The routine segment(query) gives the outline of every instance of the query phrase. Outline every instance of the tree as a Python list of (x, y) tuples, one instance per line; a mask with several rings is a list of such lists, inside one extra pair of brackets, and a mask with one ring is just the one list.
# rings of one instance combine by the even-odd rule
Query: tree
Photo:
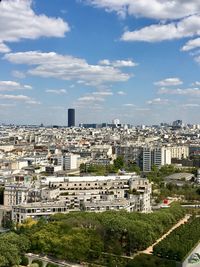
[(23, 255), (21, 258), (21, 263), (20, 264), (24, 266), (28, 266), (29, 262), (28, 258)]
[(114, 166), (117, 170), (122, 169), (123, 169), (124, 165), (125, 165), (124, 160), (122, 156), (117, 157), (114, 161)]
[(32, 261), (33, 264), (37, 264), (38, 266), (39, 267), (43, 267), (43, 262), (40, 260), (36, 259)]
[(80, 172), (82, 173), (86, 172), (86, 164), (82, 163), (80, 165)]

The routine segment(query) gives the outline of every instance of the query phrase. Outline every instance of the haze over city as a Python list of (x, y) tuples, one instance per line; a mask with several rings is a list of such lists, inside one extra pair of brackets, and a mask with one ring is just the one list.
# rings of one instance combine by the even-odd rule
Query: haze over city
[(179, 118), (188, 123), (198, 123), (199, 101), (200, 92), (199, 69), (200, 58), (199, 53), (200, 41), (199, 37), (200, 16), (199, 18), (200, 5), (199, 1), (194, 0), (187, 2), (179, 0), (171, 1), (167, 4), (158, 0), (125, 1), (111, 0), (58, 0), (54, 1), (8, 0), (0, 2), (0, 109), (1, 123), (32, 124), (50, 124), (67, 125), (67, 108), (76, 108), (76, 123), (110, 122), (113, 118), (119, 118), (123, 123), (140, 124), (154, 124), (162, 121), (169, 122)]

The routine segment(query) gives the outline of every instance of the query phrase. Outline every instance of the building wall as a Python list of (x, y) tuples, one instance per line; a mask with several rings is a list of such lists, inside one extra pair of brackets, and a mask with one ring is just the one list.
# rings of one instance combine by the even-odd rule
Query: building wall
[(188, 158), (189, 156), (189, 147), (187, 146), (174, 146), (169, 148), (171, 152), (171, 158), (184, 159)]

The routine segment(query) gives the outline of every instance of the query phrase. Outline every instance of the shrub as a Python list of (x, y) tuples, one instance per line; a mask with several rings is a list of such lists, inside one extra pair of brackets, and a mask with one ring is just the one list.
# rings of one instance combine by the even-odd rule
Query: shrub
[(38, 264), (38, 267), (43, 267), (43, 262), (40, 260), (35, 259), (35, 260), (32, 261), (32, 263), (34, 263)]
[(29, 262), (28, 258), (26, 256), (22, 256), (21, 261), (21, 265), (26, 266), (28, 266)]
[(46, 267), (58, 267), (58, 265), (52, 263), (48, 263)]

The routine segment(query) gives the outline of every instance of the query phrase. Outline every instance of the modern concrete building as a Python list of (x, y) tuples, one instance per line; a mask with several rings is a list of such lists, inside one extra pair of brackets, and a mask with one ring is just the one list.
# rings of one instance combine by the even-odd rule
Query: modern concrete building
[(150, 172), (152, 168), (153, 164), (154, 165), (158, 167), (171, 164), (171, 152), (169, 148), (165, 147), (144, 147), (143, 150), (142, 160), (143, 164), (142, 163), (143, 171), (146, 172)]
[(151, 184), (148, 180), (132, 174), (133, 175), (115, 176), (104, 176), (66, 177), (46, 177), (46, 187), (42, 191), (41, 195), (43, 200), (39, 202), (16, 205), (12, 206), (12, 217), (15, 222), (21, 222), (26, 218), (31, 217), (36, 219), (40, 216), (48, 216), (52, 214), (60, 212), (81, 211), (88, 211), (99, 212), (107, 210), (117, 210), (124, 209), (130, 212), (134, 211), (145, 212), (151, 212)]
[(17, 223), (22, 223), (25, 219), (29, 218), (38, 219), (41, 217), (48, 217), (51, 215), (58, 213), (68, 213), (69, 211), (66, 204), (61, 202), (56, 201), (54, 202), (39, 202), (24, 204), (13, 206), (12, 211), (12, 220)]

